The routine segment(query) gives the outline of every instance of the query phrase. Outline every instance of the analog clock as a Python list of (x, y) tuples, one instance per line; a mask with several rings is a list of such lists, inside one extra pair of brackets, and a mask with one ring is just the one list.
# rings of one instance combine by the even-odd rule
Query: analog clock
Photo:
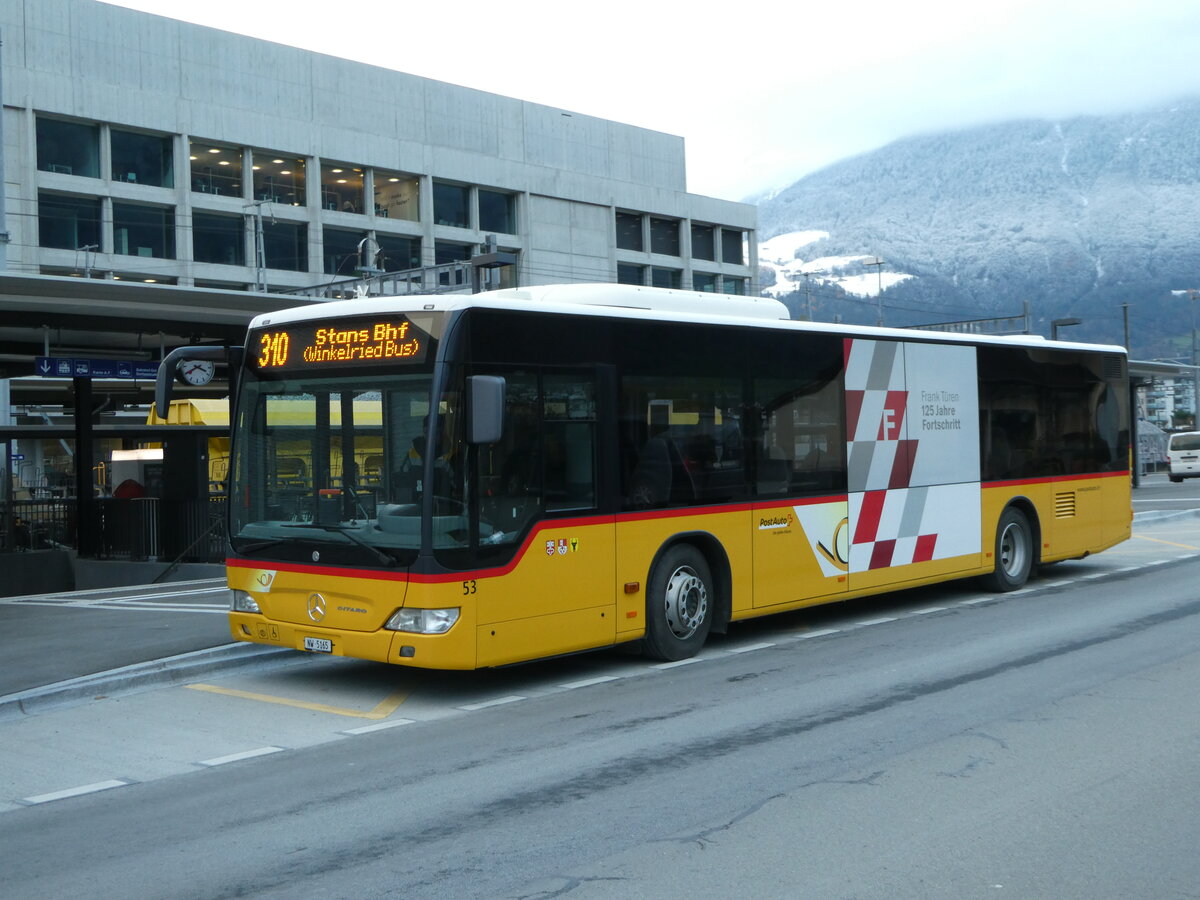
[(212, 379), (215, 373), (215, 363), (208, 360), (185, 360), (179, 365), (178, 372), (180, 378), (184, 383), (195, 386), (202, 386), (208, 384)]

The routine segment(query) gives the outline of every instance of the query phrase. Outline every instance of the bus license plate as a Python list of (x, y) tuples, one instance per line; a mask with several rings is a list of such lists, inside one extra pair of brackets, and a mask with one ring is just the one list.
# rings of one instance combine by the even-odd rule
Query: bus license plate
[(309, 637), (304, 637), (304, 649), (310, 651), (328, 653), (332, 653), (332, 641), (329, 639), (324, 639)]

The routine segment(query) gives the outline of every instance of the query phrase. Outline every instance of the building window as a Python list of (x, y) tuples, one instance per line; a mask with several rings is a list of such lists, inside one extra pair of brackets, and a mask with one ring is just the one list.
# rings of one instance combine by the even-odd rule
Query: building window
[(374, 173), (374, 208), (377, 216), (408, 221), (419, 221), (419, 180), (415, 177), (399, 173), (376, 169)]
[(745, 259), (744, 252), (744, 233), (740, 230), (721, 228), (721, 240), (722, 262), (732, 264), (744, 264)]
[(38, 192), (38, 205), (39, 247), (74, 250), (90, 247), (98, 251), (100, 246), (101, 200), (94, 198), (82, 198)]
[(515, 215), (515, 195), (490, 190), (478, 189), (478, 211), (479, 231), (516, 234)]
[(100, 177), (99, 164), (99, 126), (68, 122), (38, 117), (36, 121), (37, 165), (39, 170), (64, 174), (96, 178)]
[[(439, 241), (435, 245), (435, 264), (442, 265), (457, 262), (465, 262), (470, 259), (474, 251), (473, 245)], [(445, 286), (470, 287), (470, 275), (463, 270), (438, 272), (439, 284)]]
[(433, 187), (434, 219), (437, 224), (464, 228), (469, 227), (469, 190), (467, 186), (434, 182)]
[(170, 208), (113, 202), (114, 254), (161, 258), (175, 258), (175, 246), (174, 209)]
[(693, 290), (705, 292), (717, 293), (717, 277), (715, 274), (694, 272), (692, 276)]
[(349, 276), (356, 274), (356, 269), (360, 266), (359, 243), (367, 237), (364, 233), (330, 228), (324, 228), (323, 233), (323, 271), (327, 274)]
[(306, 205), (305, 184), (306, 162), (303, 158), (278, 154), (265, 150), (252, 150), (253, 190), (254, 199), (275, 203), (298, 206)]
[(241, 197), (243, 188), (243, 152), (240, 148), (194, 140), (189, 143), (189, 154), (192, 191), (224, 196)]
[(110, 132), (111, 146), (112, 180), (116, 181), (143, 184), (161, 187), (174, 187), (173, 164), (173, 139), (168, 136), (158, 136), (118, 130), (114, 128)]
[(617, 283), (622, 284), (643, 285), (645, 282), (645, 267), (626, 263), (618, 263), (617, 270)]
[(307, 228), (305, 224), (285, 222), (271, 222), (266, 219), (263, 223), (263, 237), (266, 266), (268, 268), (296, 271), (307, 271)]
[(644, 248), (642, 226), (642, 216), (634, 213), (616, 212), (616, 241), (618, 249), (642, 252)]
[(215, 280), (207, 280), (197, 278), (194, 282), (194, 287), (222, 290), (229, 290), (244, 291), (253, 289), (253, 286), (242, 282), (231, 282)]
[(332, 163), (323, 163), (321, 167), (321, 204), (323, 209), (355, 213), (364, 213), (364, 179), (363, 170), (346, 164)]
[(112, 278), (116, 280), (157, 284), (166, 284), (173, 285), (179, 283), (176, 277), (163, 274), (142, 272), (118, 272), (113, 273)]
[(679, 220), (666, 219), (650, 217), (651, 252), (665, 255), (680, 256)]
[(386, 272), (393, 272), (419, 268), (421, 264), (421, 239), (381, 234), (377, 233), (376, 237), (379, 249), (376, 260), (376, 267)]
[(651, 285), (655, 287), (677, 289), (681, 287), (682, 272), (680, 270), (658, 267), (651, 267)]
[(193, 258), (198, 262), (245, 266), (244, 217), (194, 211), (192, 216)]
[(435, 264), (440, 265), (460, 261), (468, 261), (473, 254), (473, 245), (439, 241), (435, 245)]
[(715, 231), (714, 226), (691, 224), (691, 254), (692, 258), (712, 261), (716, 261), (715, 242)]
[(747, 279), (729, 276), (723, 276), (722, 281), (722, 289), (724, 294), (739, 295), (745, 295), (747, 292)]

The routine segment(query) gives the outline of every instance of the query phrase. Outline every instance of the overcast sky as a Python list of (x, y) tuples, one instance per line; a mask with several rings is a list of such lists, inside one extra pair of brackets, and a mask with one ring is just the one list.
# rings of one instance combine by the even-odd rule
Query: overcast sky
[(463, 0), (442, 4), (379, 0), (317, 5), (271, 0), (109, 0), (125, 6), (685, 137), (689, 191), (733, 200), (785, 186), (807, 172), (909, 135), (1019, 117), (1057, 117), (1143, 108), (1200, 91), (1200, 4), (1193, 0), (904, 0), (682, 4), (643, 0), (577, 4), (554, 0)]

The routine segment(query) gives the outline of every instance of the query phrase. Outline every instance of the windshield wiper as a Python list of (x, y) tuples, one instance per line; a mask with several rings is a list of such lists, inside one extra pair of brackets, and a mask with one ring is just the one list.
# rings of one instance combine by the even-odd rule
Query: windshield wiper
[(302, 523), (286, 524), (281, 527), (288, 528), (298, 528), (320, 530), (341, 534), (352, 542), (369, 551), (386, 566), (393, 567), (397, 564), (397, 559), (381, 549), (367, 542), (349, 530), (352, 526), (336, 524)]
[[(240, 554), (251, 553), (277, 545), (290, 542), (290, 539), (280, 538), (274, 538), (270, 539), (264, 539), (256, 541), (252, 541), (240, 547), (234, 546)], [(235, 536), (233, 540), (236, 541), (241, 539)]]

